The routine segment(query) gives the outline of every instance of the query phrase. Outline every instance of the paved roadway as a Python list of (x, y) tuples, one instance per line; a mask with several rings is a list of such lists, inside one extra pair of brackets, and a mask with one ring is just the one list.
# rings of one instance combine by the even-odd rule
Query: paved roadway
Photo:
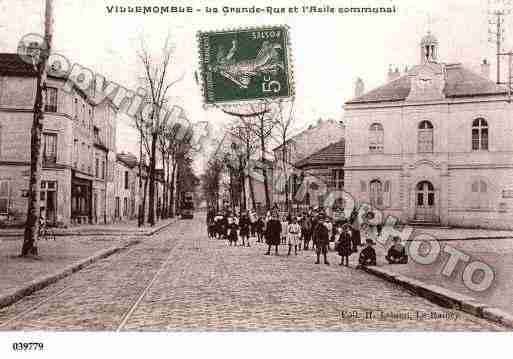
[(357, 270), (338, 266), (338, 257), (331, 251), (331, 265), (315, 265), (312, 251), (301, 252), (298, 256), (287, 257), (283, 247), (279, 256), (264, 256), (265, 247), (255, 242), (250, 248), (229, 247), (225, 241), (206, 239), (203, 216), (202, 218), (180, 221), (158, 234), (147, 238), (138, 245), (94, 264), (51, 286), (32, 295), (9, 307), (0, 309), (0, 330), (275, 330), (503, 330), (500, 326), (458, 311), (447, 310), (414, 295), (394, 285)]

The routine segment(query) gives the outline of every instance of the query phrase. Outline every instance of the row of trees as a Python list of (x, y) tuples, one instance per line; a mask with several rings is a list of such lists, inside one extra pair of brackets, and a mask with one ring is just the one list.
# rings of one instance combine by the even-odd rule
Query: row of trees
[[(223, 109), (224, 112), (233, 118), (226, 128), (224, 137), (217, 145), (216, 151), (211, 155), (201, 180), (203, 193), (209, 205), (219, 210), (219, 198), (223, 183), (228, 189), (232, 211), (238, 204), (241, 212), (247, 210), (246, 205), (248, 201), (253, 209), (257, 208), (255, 197), (254, 178), (259, 178), (263, 182), (266, 210), (271, 208), (271, 186), (277, 186), (276, 180), (272, 183), (269, 175), (271, 154), (268, 150), (270, 146), (281, 145), (282, 153), (279, 166), (273, 167), (280, 172), (275, 174), (275, 178), (288, 178), (287, 170), (288, 166), (287, 160), (289, 147), (286, 142), (295, 123), (294, 102), (290, 101), (279, 100), (277, 101), (261, 101), (255, 104), (248, 105), (244, 112)], [(287, 208), (289, 207), (290, 189), (287, 181), (283, 181)], [(228, 180), (223, 182), (223, 174), (227, 174)]]
[[(156, 223), (155, 202), (157, 163), (160, 160), (165, 183), (161, 211), (161, 218), (167, 218), (174, 217), (178, 198), (181, 192), (194, 190), (199, 181), (192, 169), (192, 151), (193, 130), (180, 107), (173, 107), (170, 112), (169, 92), (175, 84), (182, 80), (183, 76), (173, 79), (170, 75), (174, 48), (171, 44), (168, 36), (165, 41), (161, 55), (156, 59), (150, 53), (146, 43), (142, 37), (138, 57), (143, 69), (143, 75), (140, 79), (142, 88), (146, 90), (146, 100), (150, 111), (144, 111), (135, 118), (135, 126), (139, 133), (140, 141), (140, 158), (149, 158), (148, 175), (143, 188), (142, 179), (139, 183), (140, 193), (144, 193), (142, 202), (139, 208), (139, 225), (145, 224), (146, 202), (149, 203), (147, 222), (151, 225)], [(148, 192), (148, 200), (146, 201), (146, 192)], [(186, 121), (175, 121), (182, 118)]]

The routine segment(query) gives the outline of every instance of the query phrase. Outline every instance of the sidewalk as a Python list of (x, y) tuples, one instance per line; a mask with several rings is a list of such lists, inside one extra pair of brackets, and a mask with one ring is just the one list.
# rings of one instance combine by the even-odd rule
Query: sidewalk
[[(420, 228), (416, 227), (413, 238), (421, 232), (431, 234), (438, 240), (441, 246), (441, 254), (433, 264), (427, 265), (419, 264), (410, 259), (407, 265), (389, 265), (384, 258), (388, 248), (384, 248), (379, 244), (375, 246), (378, 259), (378, 268), (391, 273), (419, 281), (426, 286), (436, 286), (444, 288), (464, 296), (472, 297), (477, 301), (486, 305), (496, 307), (513, 315), (513, 260), (513, 231), (490, 231), (475, 229), (460, 229)], [(476, 260), (486, 263), (494, 269), (495, 277), (492, 286), (484, 292), (475, 292), (467, 288), (463, 283), (462, 276), (465, 266), (463, 262), (459, 263), (450, 277), (445, 276), (441, 273), (449, 258), (449, 254), (444, 252), (443, 248), (447, 245), (457, 249), (470, 257), (469, 263)], [(357, 263), (357, 256), (353, 255), (351, 259), (355, 266)]]
[(139, 242), (141, 237), (151, 235), (176, 222), (176, 218), (159, 222), (155, 227), (148, 227), (138, 228), (135, 221), (127, 223), (104, 226), (98, 225), (85, 225), (56, 231), (57, 240), (41, 240), (37, 242), (39, 254), (37, 258), (23, 258), (18, 255), (21, 253), (23, 229), (18, 232), (5, 231), (0, 236), (0, 298), (0, 307), (12, 304), (21, 298), (47, 286), (81, 269), (90, 264), (115, 253)]
[[(137, 227), (137, 220), (122, 222), (104, 225), (105, 224), (89, 224), (72, 226), (67, 228), (51, 228), (56, 236), (97, 236), (120, 235), (125, 235), (130, 234), (147, 236), (152, 235), (176, 221), (178, 217), (158, 221), (153, 228), (147, 224), (142, 227)], [(0, 229), (0, 238), (5, 237), (11, 237), (22, 236), (24, 232), (23, 227), (18, 229)]]
[(0, 279), (0, 298), (16, 289), (27, 285), (41, 278), (48, 276), (104, 250), (117, 246), (124, 246), (134, 240), (132, 238), (115, 236), (103, 236), (98, 238), (92, 237), (78, 237), (70, 236), (68, 237), (58, 237), (55, 241), (51, 240), (45, 241), (38, 241), (37, 245), (39, 253), (39, 258), (26, 258), (18, 257), (21, 251), (22, 243), (22, 239), (0, 239)]
[(513, 231), (503, 230), (476, 229), (468, 228), (454, 228), (432, 227), (411, 226), (414, 230), (412, 238), (422, 233), (425, 233), (435, 237), (439, 241), (461, 240), (488, 239), (494, 239), (513, 238)]

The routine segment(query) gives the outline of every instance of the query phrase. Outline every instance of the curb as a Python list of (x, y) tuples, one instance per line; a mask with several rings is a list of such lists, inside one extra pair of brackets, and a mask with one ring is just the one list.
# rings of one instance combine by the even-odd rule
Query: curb
[(47, 276), (33, 280), (23, 287), (14, 289), (0, 296), (0, 308), (2, 308), (13, 304), (24, 297), (55, 283), (64, 278), (78, 271), (99, 260), (110, 256), (133, 245), (140, 243), (140, 240), (130, 240), (127, 244), (122, 245), (109, 248), (96, 253), (89, 257), (65, 267), (65, 268)]
[(372, 266), (363, 268), (368, 273), (374, 275), (390, 282), (401, 286), (406, 289), (443, 307), (462, 311), (475, 316), (481, 318), (497, 323), (508, 328), (513, 329), (513, 315), (501, 309), (479, 302), (472, 297), (462, 294), (453, 291), (436, 285), (427, 284), (423, 282), (394, 272), (386, 268)]
[[(152, 228), (150, 227), (146, 230), (140, 231), (136, 230), (132, 231), (120, 230), (110, 230), (104, 231), (100, 230), (96, 231), (73, 231), (73, 229), (69, 230), (58, 230), (53, 232), (56, 237), (67, 236), (98, 236), (121, 235), (128, 235), (149, 236), (153, 235), (157, 233), (166, 228), (172, 224), (176, 223), (178, 219), (172, 221), (159, 227)], [(19, 231), (17, 232), (13, 231), (13, 232), (0, 233), (0, 238), (5, 237), (14, 237), (23, 235), (23, 231)]]

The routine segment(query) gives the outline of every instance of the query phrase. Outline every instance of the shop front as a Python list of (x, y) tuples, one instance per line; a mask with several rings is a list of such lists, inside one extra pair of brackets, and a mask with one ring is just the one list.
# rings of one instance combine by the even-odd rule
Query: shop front
[(74, 172), (71, 181), (71, 222), (74, 224), (78, 224), (91, 223), (92, 219), (92, 180), (87, 176)]

